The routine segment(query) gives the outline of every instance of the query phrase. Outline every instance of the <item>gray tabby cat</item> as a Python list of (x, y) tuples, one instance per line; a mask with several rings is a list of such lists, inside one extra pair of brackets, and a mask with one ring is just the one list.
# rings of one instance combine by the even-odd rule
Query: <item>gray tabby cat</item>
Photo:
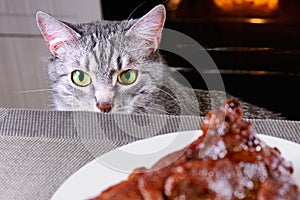
[[(53, 89), (53, 97), (56, 110), (82, 110), (121, 113), (134, 113), (188, 115), (205, 115), (209, 110), (218, 108), (225, 99), (233, 97), (220, 91), (214, 91), (196, 90), (186, 87), (179, 81), (173, 77), (174, 72), (165, 63), (158, 49), (166, 16), (164, 5), (158, 5), (141, 18), (121, 21), (102, 21), (80, 24), (72, 24), (59, 21), (41, 11), (37, 12), (36, 17), (38, 26), (47, 44), (52, 56), (48, 68), (49, 81)], [(244, 118), (277, 118), (278, 115), (259, 107), (240, 101), (245, 109)]]

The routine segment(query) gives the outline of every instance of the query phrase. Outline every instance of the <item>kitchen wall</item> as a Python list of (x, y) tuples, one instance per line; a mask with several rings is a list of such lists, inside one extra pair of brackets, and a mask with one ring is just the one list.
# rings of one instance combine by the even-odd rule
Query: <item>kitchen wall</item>
[(49, 95), (46, 72), (46, 66), (50, 55), (46, 45), (36, 25), (35, 16), (36, 11), (41, 10), (50, 14), (59, 19), (70, 22), (86, 22), (102, 19), (101, 4), (100, 0), (53, 0), (49, 1), (43, 0), (0, 0), (0, 107), (14, 107), (44, 109), (49, 108)]

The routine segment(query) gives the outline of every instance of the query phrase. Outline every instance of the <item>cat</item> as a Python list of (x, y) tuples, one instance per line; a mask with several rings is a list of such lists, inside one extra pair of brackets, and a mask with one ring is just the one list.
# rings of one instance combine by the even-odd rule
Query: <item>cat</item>
[(213, 91), (194, 89), (185, 86), (172, 75), (177, 72), (168, 67), (159, 50), (159, 46), (166, 16), (166, 11), (163, 5), (158, 5), (140, 18), (120, 21), (109, 21), (105, 20), (88, 23), (74, 24), (60, 21), (41, 11), (36, 12), (37, 25), (51, 53), (51, 57), (48, 67), (49, 82), (53, 90), (53, 100), (56, 110), (80, 110), (116, 113), (147, 114), (188, 115), (197, 115), (204, 116), (209, 111), (220, 106), (226, 98), (234, 98), (240, 101), (243, 107), (245, 118), (280, 118), (279, 114), (251, 104), (241, 100), (222, 91)]

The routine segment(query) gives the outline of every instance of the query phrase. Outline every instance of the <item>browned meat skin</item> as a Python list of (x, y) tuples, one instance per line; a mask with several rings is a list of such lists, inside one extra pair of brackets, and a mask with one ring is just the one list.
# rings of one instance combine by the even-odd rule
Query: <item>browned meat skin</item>
[[(204, 134), (186, 148), (168, 155), (161, 159), (150, 169), (142, 168), (138, 168), (130, 175), (128, 179), (107, 189), (97, 196), (94, 200), (118, 199), (127, 200), (135, 200), (144, 199), (149, 200), (178, 199), (201, 200), (213, 199), (218, 200), (229, 199), (236, 200), (240, 199), (249, 200), (279, 200), (283, 199), (296, 200), (300, 200), (300, 190), (291, 177), (293, 170), (292, 166), (281, 157), (280, 151), (276, 148), (272, 148), (266, 145), (257, 138), (255, 130), (251, 123), (242, 119), (243, 112), (238, 103), (234, 100), (227, 100), (219, 110), (213, 111), (207, 114), (206, 119), (200, 126)], [(199, 158), (203, 151), (203, 145), (205, 138), (208, 134), (217, 135), (220, 137), (213, 137), (213, 148), (206, 152), (204, 158)], [(170, 160), (174, 160), (174, 157), (178, 159), (170, 164)]]
[(143, 198), (139, 191), (138, 186), (137, 188), (138, 178), (141, 174), (137, 173), (132, 173), (128, 179), (127, 181), (121, 182), (113, 187), (108, 188), (108, 189), (99, 196), (93, 198), (94, 200), (111, 199), (124, 199), (124, 200), (128, 199), (139, 200), (143, 200)]

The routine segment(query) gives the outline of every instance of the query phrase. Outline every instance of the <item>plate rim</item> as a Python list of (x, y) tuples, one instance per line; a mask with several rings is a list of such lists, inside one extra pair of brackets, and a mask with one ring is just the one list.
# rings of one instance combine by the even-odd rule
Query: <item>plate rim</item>
[[(146, 141), (153, 140), (157, 140), (162, 137), (174, 137), (175, 134), (181, 134), (183, 133), (188, 134), (188, 133), (197, 131), (198, 132), (202, 130), (190, 130), (186, 131), (172, 132), (169, 133), (158, 135), (151, 137), (143, 139), (138, 140), (121, 146), (114, 149), (105, 153), (100, 156), (96, 157), (92, 160), (88, 162), (81, 167), (76, 171), (66, 178), (56, 191), (54, 193), (51, 198), (51, 200), (58, 200), (61, 198), (58, 198), (61, 193), (63, 193), (63, 189), (75, 179), (75, 178), (80, 177), (81, 173), (82, 173), (90, 168), (94, 167), (96, 165), (101, 165), (98, 160), (100, 158), (104, 156), (106, 156), (110, 154), (114, 151), (118, 149), (123, 150), (121, 149), (128, 148), (128, 146), (137, 145), (139, 145), (136, 143), (148, 142)], [(272, 146), (276, 146), (269, 144), (273, 141), (275, 141), (281, 143), (286, 143), (293, 146), (293, 148), (299, 149), (299, 153), (300, 151), (300, 144), (280, 137), (272, 136), (270, 135), (257, 133), (256, 135), (264, 142), (268, 145)], [(132, 171), (131, 172), (125, 173), (123, 178), (118, 181), (121, 181), (127, 178), (128, 176)], [(95, 194), (91, 194), (86, 197), (87, 199), (92, 197), (96, 195)], [(99, 188), (98, 193), (105, 189), (104, 186), (103, 189)], [(281, 147), (277, 148), (279, 149), (281, 153)], [(115, 184), (112, 181), (111, 185)], [(285, 159), (288, 161), (293, 162), (287, 159)], [(153, 163), (157, 162), (157, 160), (153, 162)], [(135, 166), (138, 167), (143, 167), (141, 166)], [(294, 164), (293, 167), (295, 169)], [(298, 182), (299, 188), (300, 186)], [(266, 140), (271, 140), (269, 141)]]

